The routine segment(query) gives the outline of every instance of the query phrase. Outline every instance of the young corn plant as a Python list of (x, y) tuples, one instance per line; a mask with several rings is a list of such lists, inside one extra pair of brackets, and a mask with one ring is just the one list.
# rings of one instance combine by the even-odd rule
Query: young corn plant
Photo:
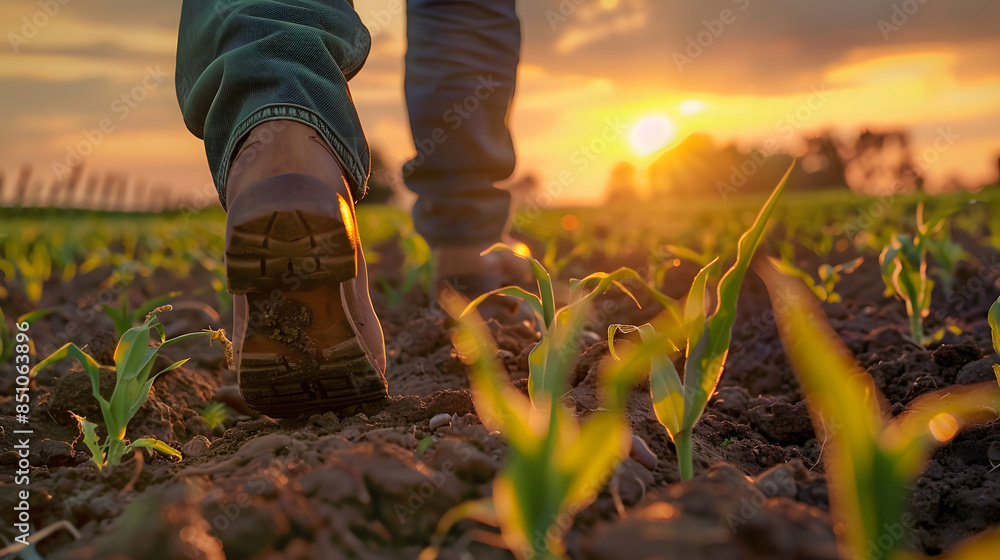
[[(991, 329), (992, 337), (992, 342), (995, 353), (1000, 357), (1000, 298), (991, 306), (988, 315), (988, 322)], [(1000, 365), (993, 363), (993, 369), (997, 378), (998, 384), (1000, 384)]]
[(924, 335), (922, 321), (929, 313), (931, 298), (934, 282), (927, 277), (927, 249), (925, 238), (919, 236), (915, 237), (904, 234), (898, 234), (892, 238), (890, 245), (884, 248), (880, 256), (881, 274), (886, 287), (886, 295), (893, 295), (905, 302), (910, 325), (911, 337), (916, 344), (924, 345), (930, 342), (930, 338)]
[[(155, 359), (160, 350), (173, 344), (198, 338), (222, 341), (229, 354), (230, 345), (223, 330), (214, 331), (210, 330), (182, 335), (168, 340), (165, 336), (163, 324), (155, 320), (158, 313), (171, 310), (171, 306), (167, 305), (151, 311), (142, 325), (129, 329), (120, 339), (114, 354), (116, 381), (110, 400), (105, 399), (100, 392), (100, 372), (104, 367), (73, 343), (68, 343), (40, 362), (31, 371), (33, 375), (51, 364), (66, 358), (76, 359), (90, 377), (94, 396), (98, 401), (108, 434), (104, 442), (100, 444), (96, 431), (96, 424), (76, 415), (84, 436), (84, 443), (91, 452), (93, 461), (100, 469), (107, 465), (120, 465), (123, 456), (134, 449), (144, 448), (178, 458), (182, 457), (179, 452), (163, 442), (152, 438), (140, 438), (126, 445), (125, 438), (127, 425), (147, 399), (154, 380), (160, 375), (183, 365), (188, 359), (179, 361), (154, 374), (152, 372)], [(150, 347), (152, 332), (156, 333), (155, 346)]]
[(200, 416), (205, 420), (210, 430), (222, 427), (231, 419), (231, 409), (224, 403), (212, 400), (198, 411)]
[(498, 243), (486, 250), (483, 254), (499, 250), (507, 250), (528, 261), (536, 278), (539, 295), (531, 293), (518, 286), (503, 287), (484, 294), (471, 301), (459, 316), (464, 318), (474, 312), (479, 305), (489, 297), (496, 295), (516, 297), (531, 307), (542, 329), (541, 340), (529, 354), (528, 390), (531, 401), (536, 407), (546, 410), (567, 391), (564, 377), (559, 374), (575, 356), (575, 350), (591, 303), (598, 296), (616, 287), (636, 301), (634, 296), (622, 282), (627, 279), (632, 280), (664, 307), (674, 319), (680, 316), (677, 302), (648, 285), (635, 270), (622, 268), (610, 273), (598, 272), (579, 280), (570, 280), (570, 304), (556, 310), (552, 277), (542, 264), (534, 258), (517, 253), (509, 246)]
[[(656, 359), (650, 361), (650, 381), (654, 412), (676, 447), (681, 478), (687, 480), (693, 479), (692, 429), (701, 416), (720, 379), (728, 353), (737, 309), (737, 300), (742, 282), (771, 215), (791, 173), (791, 166), (760, 211), (755, 221), (739, 240), (736, 261), (719, 282), (716, 308), (710, 317), (706, 315), (707, 284), (710, 272), (717, 261), (710, 262), (696, 275), (684, 306), (680, 322), (672, 318), (664, 329), (664, 333), (672, 340), (685, 340), (687, 355), (683, 382), (670, 358), (683, 344), (660, 345), (660, 353)], [(628, 332), (638, 331), (646, 344), (658, 340), (659, 335), (651, 324), (636, 327), (631, 325), (610, 325), (608, 333), (609, 347), (614, 355), (614, 338), (617, 331)]]
[[(500, 527), (503, 543), (520, 560), (565, 558), (563, 536), (572, 526), (574, 516), (593, 501), (616, 467), (628, 454), (630, 437), (623, 417), (630, 384), (643, 372), (642, 364), (648, 362), (650, 351), (643, 355), (638, 351), (621, 366), (602, 369), (601, 382), (604, 390), (603, 413), (593, 415), (584, 421), (577, 420), (566, 406), (556, 400), (549, 401), (540, 395), (552, 395), (552, 389), (539, 384), (534, 393), (536, 402), (545, 404), (539, 407), (512, 386), (504, 368), (496, 359), (497, 349), (488, 329), (478, 315), (467, 313), (455, 297), (443, 302), (447, 311), (457, 319), (459, 328), (454, 337), (456, 349), (470, 367), (470, 382), (477, 410), (486, 429), (498, 431), (509, 445), (506, 464), (494, 480), (492, 497), (459, 505), (444, 515), (439, 524), (432, 545), (419, 556), (420, 560), (435, 559), (445, 535), (461, 519), (469, 518)], [(553, 387), (564, 383), (571, 365), (567, 360), (555, 359), (546, 363), (546, 372)]]
[(117, 335), (120, 338), (130, 329), (137, 324), (140, 324), (151, 311), (162, 306), (181, 293), (176, 291), (153, 298), (134, 310), (129, 309), (128, 290), (124, 288), (119, 298), (120, 302), (117, 308), (105, 304), (101, 307), (104, 313), (110, 317), (114, 323)]
[[(1000, 387), (987, 384), (943, 390), (917, 398), (905, 411), (894, 418), (870, 376), (857, 362), (834, 331), (802, 284), (773, 270), (761, 272), (771, 296), (781, 338), (792, 366), (802, 386), (818, 437), (828, 441), (828, 451), (824, 458), (829, 485), (832, 516), (845, 528), (839, 535), (842, 558), (881, 558), (889, 560), (909, 559), (919, 557), (903, 550), (915, 520), (907, 510), (907, 498), (934, 448), (948, 442), (964, 427), (996, 418), (1000, 403)], [(1000, 534), (995, 533), (975, 540), (944, 556), (953, 560), (989, 557), (1000, 547)], [(988, 556), (979, 556), (985, 550), (993, 550)]]
[[(0, 309), (0, 365), (6, 363), (14, 353), (16, 343), (24, 341), (27, 337), (19, 337), (11, 333), (6, 323), (2, 309)], [(55, 311), (54, 309), (43, 309), (27, 313), (22, 315), (16, 319), (15, 324), (28, 323), (29, 325), (33, 322)], [(28, 339), (29, 350), (28, 354), (33, 357), (35, 353), (33, 342)]]
[(780, 251), (781, 255), (780, 259), (769, 257), (770, 262), (782, 273), (799, 278), (803, 281), (816, 296), (820, 300), (829, 303), (836, 303), (842, 301), (842, 296), (835, 291), (837, 284), (842, 280), (844, 275), (854, 272), (863, 262), (865, 258), (861, 257), (836, 265), (823, 264), (819, 266), (817, 272), (817, 279), (794, 264), (791, 254), (784, 249)]
[(942, 285), (946, 292), (951, 292), (955, 279), (955, 271), (958, 263), (971, 257), (961, 246), (951, 240), (950, 232), (947, 226), (947, 220), (944, 216), (925, 223), (923, 218), (924, 210), (923, 203), (919, 203), (917, 209), (917, 224), (918, 236), (924, 240), (927, 250), (934, 259), (936, 265), (934, 271), (941, 281)]

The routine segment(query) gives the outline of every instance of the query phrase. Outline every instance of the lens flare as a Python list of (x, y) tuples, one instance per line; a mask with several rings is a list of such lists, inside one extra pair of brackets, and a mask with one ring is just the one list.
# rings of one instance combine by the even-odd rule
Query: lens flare
[(676, 127), (669, 119), (663, 116), (656, 115), (647, 117), (638, 122), (632, 129), (630, 136), (630, 143), (634, 151), (641, 156), (649, 155), (658, 151), (667, 146), (676, 137)]

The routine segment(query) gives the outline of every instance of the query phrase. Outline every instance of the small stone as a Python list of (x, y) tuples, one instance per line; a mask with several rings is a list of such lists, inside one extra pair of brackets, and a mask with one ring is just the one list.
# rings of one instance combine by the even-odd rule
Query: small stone
[(583, 330), (581, 334), (581, 342), (583, 347), (587, 348), (604, 340), (606, 340), (595, 332), (587, 330)]
[(196, 458), (204, 454), (211, 447), (211, 442), (204, 436), (200, 435), (196, 435), (189, 441), (182, 446), (181, 451), (182, 455), (186, 458)]
[(84, 509), (88, 510), (92, 517), (100, 519), (107, 519), (117, 516), (121, 511), (122, 507), (120, 502), (114, 498), (107, 496), (99, 496), (84, 503)]
[(755, 484), (760, 491), (767, 497), (779, 497), (781, 496), (794, 498), (797, 494), (797, 487), (794, 479), (795, 475), (794, 469), (789, 464), (779, 464), (759, 475), (755, 480)]
[(630, 453), (630, 457), (637, 462), (650, 471), (654, 471), (658, 464), (658, 458), (650, 449), (644, 440), (637, 435), (633, 434)]
[(741, 471), (731, 464), (719, 462), (710, 466), (706, 473), (706, 478), (712, 482), (716, 483), (735, 490), (741, 490), (750, 486), (751, 481)]
[(987, 455), (990, 462), (993, 467), (1000, 465), (1000, 442), (995, 441), (990, 444)]
[(445, 413), (440, 413), (431, 418), (429, 422), (429, 427), (431, 431), (433, 431), (442, 426), (449, 425), (452, 423), (452, 418), (451, 414)]
[(44, 439), (39, 445), (39, 453), (44, 464), (48, 466), (66, 466), (73, 463), (74, 451), (72, 445), (66, 442), (48, 439)]
[(995, 381), (996, 377), (993, 369), (994, 359), (989, 357), (968, 363), (960, 369), (956, 377), (956, 384), (972, 384), (986, 382)]

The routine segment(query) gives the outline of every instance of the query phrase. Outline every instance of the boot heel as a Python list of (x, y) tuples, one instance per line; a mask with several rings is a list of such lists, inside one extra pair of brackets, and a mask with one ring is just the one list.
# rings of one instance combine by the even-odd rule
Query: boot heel
[(225, 261), (228, 289), (235, 294), (262, 293), (274, 290), (295, 291), (312, 289), (324, 284), (342, 282), (355, 278), (358, 272), (357, 256), (358, 236), (351, 202), (338, 195), (336, 199), (331, 198), (329, 186), (309, 175), (289, 173), (263, 179), (246, 187), (230, 208), (227, 224)]

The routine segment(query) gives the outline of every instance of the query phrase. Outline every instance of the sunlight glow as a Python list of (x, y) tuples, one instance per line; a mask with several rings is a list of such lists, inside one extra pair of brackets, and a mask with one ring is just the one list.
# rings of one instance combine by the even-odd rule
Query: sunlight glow
[(630, 136), (630, 143), (634, 151), (641, 156), (649, 155), (667, 146), (676, 137), (676, 127), (670, 120), (663, 116), (655, 115), (644, 118), (633, 127)]
[(679, 111), (685, 115), (694, 115), (704, 110), (705, 104), (703, 101), (695, 99), (687, 99), (689, 100), (682, 101), (679, 106)]

